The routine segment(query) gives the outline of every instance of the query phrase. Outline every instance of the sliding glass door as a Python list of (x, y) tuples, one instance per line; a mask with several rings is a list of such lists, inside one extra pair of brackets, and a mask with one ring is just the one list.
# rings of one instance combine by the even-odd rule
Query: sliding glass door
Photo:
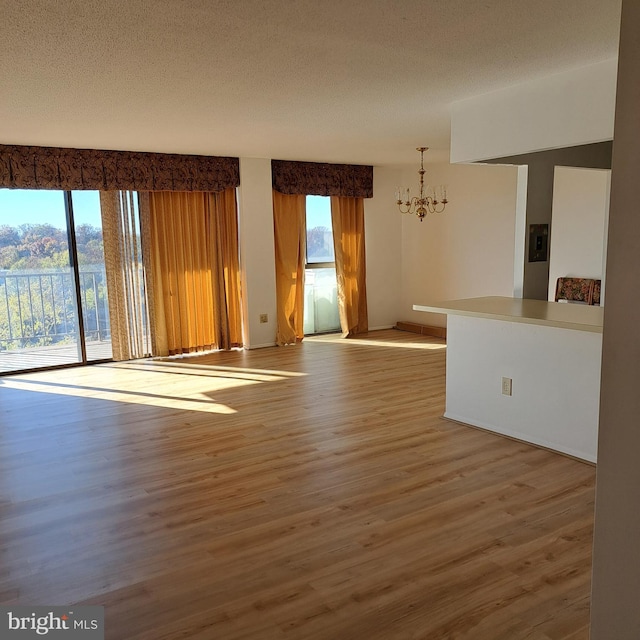
[(340, 331), (340, 324), (337, 296), (337, 284), (332, 230), (330, 198), (321, 196), (306, 196), (306, 252), (304, 314), (303, 328), (305, 335)]
[(18, 190), (0, 189), (0, 373), (74, 364), (111, 358), (110, 337), (99, 200), (99, 192), (69, 192), (49, 190)]

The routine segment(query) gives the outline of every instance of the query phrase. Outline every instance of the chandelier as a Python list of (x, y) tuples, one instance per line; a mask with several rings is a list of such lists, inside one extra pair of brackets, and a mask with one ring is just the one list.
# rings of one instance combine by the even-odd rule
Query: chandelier
[(420, 186), (419, 195), (411, 197), (409, 188), (404, 188), (400, 187), (396, 188), (396, 202), (401, 213), (416, 214), (421, 222), (428, 213), (442, 213), (448, 203), (446, 185), (441, 185), (437, 187), (430, 187), (427, 185), (425, 194), (424, 179), (425, 172), (423, 159), (424, 153), (429, 147), (420, 147), (416, 149), (421, 155), (421, 164), (419, 172), (419, 182)]

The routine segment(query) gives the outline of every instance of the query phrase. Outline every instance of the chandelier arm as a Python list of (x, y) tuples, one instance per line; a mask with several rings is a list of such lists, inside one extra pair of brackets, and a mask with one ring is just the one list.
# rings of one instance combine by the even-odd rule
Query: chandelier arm
[(408, 201), (396, 201), (400, 212), (404, 214), (413, 214), (417, 212), (421, 205), (421, 199), (415, 196)]

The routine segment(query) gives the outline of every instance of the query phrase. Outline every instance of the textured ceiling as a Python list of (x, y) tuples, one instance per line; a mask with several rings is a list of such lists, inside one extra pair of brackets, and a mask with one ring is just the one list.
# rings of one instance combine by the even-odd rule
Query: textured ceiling
[(453, 101), (617, 56), (620, 0), (22, 0), (0, 0), (0, 143), (175, 152), (377, 164), (415, 162), (417, 145), (431, 146), (430, 160), (446, 158), (449, 144), (449, 105)]

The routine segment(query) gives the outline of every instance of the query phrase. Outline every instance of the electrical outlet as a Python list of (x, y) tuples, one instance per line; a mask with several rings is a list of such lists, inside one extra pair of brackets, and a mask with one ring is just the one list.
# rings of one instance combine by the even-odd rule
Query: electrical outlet
[(268, 314), (260, 314), (260, 323), (268, 323)]
[(512, 394), (512, 378), (502, 377), (502, 394), (504, 395), (511, 396)]

